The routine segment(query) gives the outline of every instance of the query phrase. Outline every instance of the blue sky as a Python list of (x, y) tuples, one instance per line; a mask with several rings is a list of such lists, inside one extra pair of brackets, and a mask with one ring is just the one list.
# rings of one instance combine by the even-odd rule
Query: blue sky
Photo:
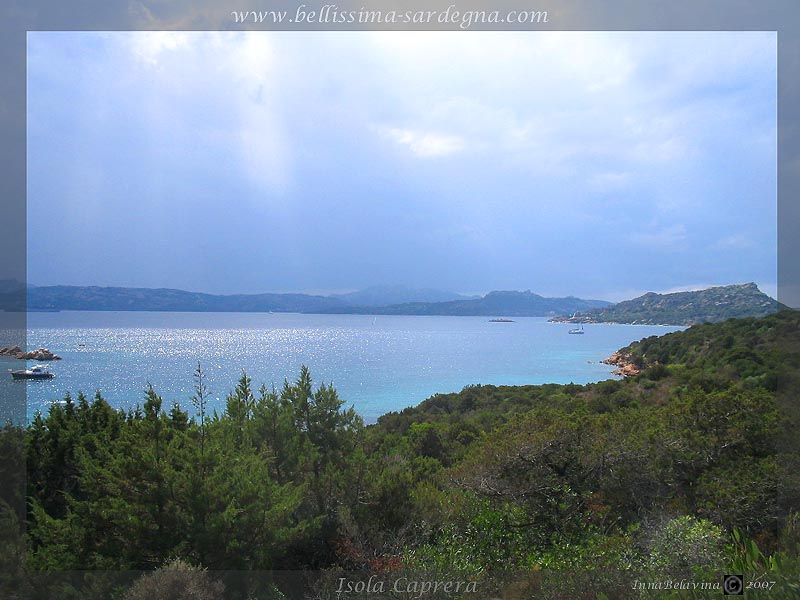
[(167, 287), (222, 293), (281, 291), (337, 292), (394, 283), (472, 293), (501, 289), (529, 289), (538, 293), (621, 300), (648, 291), (666, 291), (754, 281), (774, 297), (776, 281), (776, 35), (769, 32), (121, 32), (117, 33), (31, 32), (28, 36), (28, 276), (30, 283)]

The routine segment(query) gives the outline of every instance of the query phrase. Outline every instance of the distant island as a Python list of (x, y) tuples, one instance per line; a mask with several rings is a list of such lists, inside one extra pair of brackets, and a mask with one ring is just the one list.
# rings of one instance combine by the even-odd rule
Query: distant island
[[(352, 293), (326, 296), (294, 293), (284, 294), (277, 293), (218, 295), (172, 289), (83, 286), (29, 286), (27, 290), (27, 310), (32, 311), (69, 310), (82, 311), (171, 311), (194, 312), (287, 312), (319, 314), (429, 315), (476, 316), (550, 316), (611, 306), (610, 302), (569, 297), (563, 298), (547, 298), (528, 291), (494, 291), (482, 297), (468, 297), (453, 293), (427, 289), (416, 289), (399, 286), (379, 286)], [(20, 290), (14, 290), (9, 293), (0, 293), (0, 308), (12, 309), (21, 305)]]
[(784, 307), (772, 298), (760, 291), (755, 283), (742, 284), (714, 287), (703, 290), (660, 294), (651, 292), (634, 299), (620, 302), (612, 306), (551, 318), (552, 322), (583, 323), (605, 323), (689, 326), (706, 322), (718, 322), (732, 318), (755, 317), (766, 316)]
[(493, 316), (498, 315), (522, 317), (533, 317), (552, 316), (561, 313), (571, 313), (612, 306), (610, 302), (599, 300), (586, 300), (574, 297), (552, 298), (543, 297), (528, 290), (523, 292), (517, 291), (493, 291), (482, 297), (464, 300), (457, 300), (445, 302), (421, 302), (397, 304), (380, 307), (365, 307), (347, 306), (334, 308), (323, 311), (327, 313), (350, 314), (457, 316)]
[(483, 296), (468, 296), (431, 289), (417, 289), (400, 286), (377, 286), (346, 294), (316, 295), (297, 293), (275, 293), (219, 295), (173, 289), (84, 286), (31, 286), (25, 287), (0, 286), (0, 310), (19, 310), (27, 305), (27, 311), (149, 311), (180, 312), (269, 312), (284, 313), (449, 316), (484, 316), (500, 322), (513, 317), (550, 317), (551, 322), (574, 323), (607, 323), (687, 326), (699, 323), (720, 321), (736, 317), (757, 317), (776, 312), (782, 305), (760, 291), (755, 283), (708, 288), (704, 290), (661, 294), (651, 292), (637, 298), (615, 304), (601, 300), (583, 299), (571, 296), (550, 298), (528, 291), (492, 291)]
[(341, 305), (342, 301), (331, 297), (303, 294), (279, 294), (275, 293), (219, 295), (164, 288), (155, 289), (140, 288), (84, 286), (39, 286), (27, 288), (27, 310), (121, 311), (210, 312), (297, 312), (316, 313)]

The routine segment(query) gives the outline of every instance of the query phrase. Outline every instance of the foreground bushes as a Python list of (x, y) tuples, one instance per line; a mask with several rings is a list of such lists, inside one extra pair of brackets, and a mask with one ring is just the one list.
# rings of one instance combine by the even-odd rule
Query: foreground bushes
[[(472, 578), (498, 593), (507, 587), (539, 597), (589, 593), (614, 597), (629, 580), (675, 573), (715, 582), (724, 571), (770, 574), (787, 594), (793, 593), (800, 537), (792, 507), (800, 485), (784, 464), (800, 464), (790, 446), (779, 443), (793, 413), (780, 404), (780, 382), (795, 381), (800, 354), (784, 337), (798, 333), (798, 317), (792, 313), (705, 326), (641, 342), (625, 349), (646, 368), (637, 378), (586, 385), (472, 386), (457, 394), (436, 395), (416, 408), (387, 415), (367, 429), (330, 386), (313, 387), (308, 368), (280, 390), (255, 389), (244, 373), (221, 414), (209, 414), (202, 372), (198, 369), (193, 407), (166, 406), (155, 390), (147, 390), (142, 407), (126, 412), (111, 409), (101, 396), (69, 398), (34, 419), (26, 429), (7, 427), (2, 438), (10, 456), (24, 448), (27, 464), (27, 537), (9, 536), (3, 546), (9, 573), (35, 569), (161, 569), (130, 586), (118, 585), (111, 595), (155, 598), (169, 586), (200, 585), (210, 599), (223, 589), (215, 584), (217, 570), (328, 569), (330, 576), (317, 586), (334, 585), (340, 569), (381, 575), (410, 570)], [(564, 569), (572, 573), (599, 570), (599, 576), (577, 583), (548, 575)], [(226, 584), (227, 597), (246, 597), (255, 588)], [(259, 583), (262, 597), (281, 597), (272, 580)]]

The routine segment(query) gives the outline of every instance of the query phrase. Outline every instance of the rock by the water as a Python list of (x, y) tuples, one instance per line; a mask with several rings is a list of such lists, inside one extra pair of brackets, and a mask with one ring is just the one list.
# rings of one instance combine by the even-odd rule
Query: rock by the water
[(602, 363), (620, 367), (611, 372), (612, 374), (627, 377), (633, 376), (638, 374), (642, 371), (631, 361), (629, 356), (625, 355), (618, 351), (612, 354), (609, 358), (599, 361)]
[(7, 353), (16, 357), (15, 358), (23, 360), (47, 361), (56, 360), (61, 360), (60, 356), (52, 352), (46, 348), (42, 348), (28, 352), (22, 352), (19, 347), (15, 347), (16, 351), (12, 354), (11, 352)]

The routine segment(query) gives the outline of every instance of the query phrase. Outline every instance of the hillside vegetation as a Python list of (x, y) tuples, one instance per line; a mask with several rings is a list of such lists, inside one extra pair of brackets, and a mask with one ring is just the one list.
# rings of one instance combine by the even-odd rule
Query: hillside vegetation
[(732, 318), (764, 316), (776, 312), (780, 306), (776, 301), (760, 291), (754, 283), (715, 287), (703, 290), (660, 294), (650, 292), (637, 298), (621, 302), (609, 307), (590, 310), (576, 315), (558, 317), (552, 320), (563, 322), (685, 325), (691, 325), (704, 322), (717, 322)]
[[(58, 579), (36, 577), (36, 569), (157, 569), (162, 578), (179, 577), (211, 591), (223, 575), (198, 569), (322, 569), (323, 578), (305, 592), (331, 598), (344, 571), (390, 580), (408, 576), (477, 582), (483, 597), (538, 598), (654, 597), (652, 592), (632, 593), (631, 582), (686, 578), (719, 584), (724, 572), (775, 582), (770, 598), (797, 598), (800, 532), (797, 456), (790, 433), (796, 430), (800, 316), (791, 310), (764, 317), (732, 320), (642, 340), (620, 350), (643, 369), (637, 376), (585, 385), (471, 386), (458, 393), (437, 395), (414, 408), (386, 415), (367, 428), (329, 386), (314, 387), (307, 369), (280, 390), (255, 389), (245, 374), (229, 395), (223, 415), (208, 415), (201, 369), (196, 374), (197, 391), (191, 409), (165, 403), (154, 390), (147, 390), (142, 408), (126, 412), (111, 409), (101, 396), (69, 398), (24, 428), (6, 427), (4, 456), (12, 457), (21, 440), (27, 462), (27, 537), (0, 548), (17, 548), (22, 559), (3, 558), (6, 576), (16, 581), (20, 597), (59, 597)], [(259, 580), (237, 588), (225, 579), (226, 591), (208, 598), (278, 598), (279, 579)], [(82, 598), (122, 596), (128, 587), (100, 580), (82, 590)], [(655, 597), (707, 597), (672, 591)], [(160, 580), (143, 578), (131, 594)]]

